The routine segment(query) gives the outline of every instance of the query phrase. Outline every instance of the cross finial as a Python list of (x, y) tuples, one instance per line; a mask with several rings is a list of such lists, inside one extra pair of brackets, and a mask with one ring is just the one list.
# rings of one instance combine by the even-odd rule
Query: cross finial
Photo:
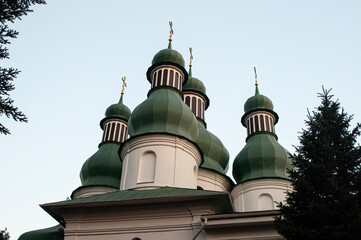
[(189, 65), (191, 68), (192, 64), (193, 57), (192, 52), (192, 48), (191, 47), (189, 48), (190, 54), (190, 63)]
[(173, 24), (170, 20), (169, 22), (170, 28), (170, 32), (169, 41), (172, 41), (172, 35), (174, 34), (172, 26), (173, 26)]
[(124, 90), (126, 86), (127, 88), (127, 85), (125, 81), (126, 81), (126, 77), (124, 76), (123, 78), (122, 76), (122, 80), (123, 82), (121, 95), (124, 95)]
[(258, 86), (257, 76), (256, 67), (254, 66), (255, 80), (255, 86)]

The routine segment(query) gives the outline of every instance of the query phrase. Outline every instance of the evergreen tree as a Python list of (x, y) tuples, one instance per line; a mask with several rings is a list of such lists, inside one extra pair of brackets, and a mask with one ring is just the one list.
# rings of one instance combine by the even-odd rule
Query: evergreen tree
[[(17, 19), (21, 19), (25, 15), (32, 11), (28, 8), (32, 5), (37, 4), (45, 4), (45, 0), (0, 0), (0, 58), (1, 60), (9, 58), (9, 54), (8, 49), (4, 46), (10, 43), (10, 39), (17, 37), (18, 33), (16, 30), (9, 28), (8, 24), (13, 22)], [(20, 71), (17, 69), (11, 68), (4, 68), (0, 66), (0, 115), (1, 117), (4, 113), (7, 118), (11, 118), (16, 121), (27, 122), (27, 117), (13, 105), (14, 100), (10, 98), (9, 92), (15, 89), (13, 82), (17, 75)], [(0, 123), (0, 134), (10, 134), (10, 132), (5, 126)]]
[(289, 192), (285, 204), (280, 203), (280, 216), (276, 217), (275, 223), (279, 233), (288, 240), (297, 239), (361, 239), (360, 169), (361, 149), (356, 139), (360, 134), (361, 125), (357, 124), (355, 128), (351, 129), (352, 115), (348, 115), (337, 100), (333, 100), (329, 90), (323, 89), (323, 93), (318, 95), (321, 99), (321, 105), (315, 109), (312, 113), (308, 112), (308, 118), (305, 122), (306, 128), (302, 130), (299, 140), (301, 145), (297, 147), (293, 162), (295, 169), (289, 172), (292, 180), (293, 191)]
[(6, 228), (4, 229), (6, 230), (0, 230), (0, 240), (9, 240), (10, 238), (10, 236)]

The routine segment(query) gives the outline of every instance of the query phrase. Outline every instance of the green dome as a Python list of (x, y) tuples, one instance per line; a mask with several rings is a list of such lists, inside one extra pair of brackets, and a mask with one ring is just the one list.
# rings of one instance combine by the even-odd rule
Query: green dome
[(182, 97), (178, 90), (170, 87), (163, 87), (161, 88), (156, 88), (150, 91), (149, 97), (143, 102), (135, 108), (131, 115), (128, 125), (129, 133), (131, 137), (144, 134), (153, 133), (167, 133), (183, 137), (194, 142), (198, 139), (198, 124), (196, 118), (187, 105), (183, 102)]
[(287, 170), (292, 168), (292, 161), (290, 153), (278, 143), (274, 135), (263, 133), (259, 133), (249, 138), (246, 145), (236, 157), (233, 164), (233, 176), (238, 184), (249, 180), (263, 178), (277, 178), (290, 179)]
[(202, 81), (194, 77), (192, 77), (192, 75), (191, 66), (189, 69), (189, 74), (187, 83), (183, 85), (183, 91), (188, 91), (186, 90), (195, 91), (201, 93), (204, 95), (206, 95), (206, 90), (205, 86)]
[(122, 94), (118, 104), (113, 104), (106, 109), (105, 116), (107, 118), (113, 118), (113, 117), (125, 119), (127, 121), (129, 120), (131, 113), (130, 109), (127, 106), (123, 104), (123, 94)]
[(86, 161), (83, 165), (80, 174), (81, 181), (83, 186), (92, 186), (96, 185), (107, 186), (116, 188), (120, 188), (120, 183), (122, 168), (122, 164), (120, 158), (118, 154), (118, 150), (120, 146), (120, 143), (115, 143), (107, 142), (100, 145), (99, 150), (89, 158)]
[(204, 158), (204, 162), (200, 167), (213, 170), (222, 174), (226, 174), (227, 170), (228, 170), (229, 154), (227, 150), (219, 139), (213, 134), (206, 129), (204, 123), (198, 120), (199, 134), (198, 138), (196, 142), (200, 148), (203, 153)]
[(259, 94), (258, 86), (256, 86), (256, 90), (255, 95), (249, 98), (244, 105), (244, 112), (248, 112), (257, 109), (263, 109), (270, 110), (272, 111), (274, 107), (272, 102), (268, 97)]
[(19, 240), (63, 240), (64, 238), (64, 228), (63, 226), (59, 224), (59, 225), (52, 227), (44, 229), (35, 230), (33, 231), (27, 232), (21, 235), (18, 239)]
[(156, 67), (163, 64), (168, 64), (173, 65), (177, 67), (183, 72), (184, 76), (183, 85), (187, 82), (188, 77), (188, 73), (187, 72), (184, 68), (185, 63), (183, 58), (181, 54), (177, 51), (172, 49), (171, 41), (170, 41), (167, 48), (160, 51), (154, 56), (152, 61), (152, 65), (147, 71), (147, 78), (150, 83), (151, 79), (150, 75), (152, 70)]
[(152, 61), (152, 65), (154, 65), (162, 63), (173, 63), (183, 67), (184, 69), (185, 62), (181, 54), (175, 50), (172, 49), (171, 42), (169, 42), (168, 48), (160, 51), (154, 56)]

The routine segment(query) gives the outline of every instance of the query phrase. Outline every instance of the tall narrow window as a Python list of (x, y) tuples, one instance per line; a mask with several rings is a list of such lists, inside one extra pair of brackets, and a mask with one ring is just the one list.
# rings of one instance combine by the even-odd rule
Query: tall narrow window
[(155, 87), (156, 85), (156, 72), (154, 72), (152, 82), (152, 87)]
[(157, 86), (160, 86), (161, 85), (162, 71), (163, 70), (159, 70), (157, 74), (158, 75), (157, 78)]
[(141, 183), (154, 182), (155, 178), (156, 162), (156, 156), (154, 152), (150, 151), (143, 153), (140, 158), (139, 165), (138, 179), (138, 183)]
[(258, 116), (257, 115), (254, 117), (255, 121), (255, 131), (258, 132), (259, 130), (259, 125)]
[(250, 131), (250, 121), (248, 118), (247, 123), (247, 134), (248, 136), (251, 132)]
[(114, 121), (111, 125), (111, 132), (109, 140), (112, 141), (114, 140), (114, 134), (115, 128), (115, 124)]
[(250, 118), (251, 130), (251, 134), (254, 133), (254, 126), (253, 121), (253, 117)]
[(128, 131), (127, 127), (123, 125), (125, 130), (124, 133), (123, 137), (123, 141), (121, 142), (123, 142), (127, 139), (128, 135)]
[(121, 137), (119, 133), (120, 131), (120, 123), (117, 123), (116, 126), (115, 141), (120, 142), (121, 141), (120, 137)]
[(197, 110), (198, 114), (197, 116), (201, 118), (201, 110), (202, 112), (201, 107), (201, 101), (202, 100), (198, 99), (198, 112)]
[(172, 70), (170, 70), (169, 83), (169, 85), (174, 87), (173, 83), (174, 71)]
[(205, 117), (204, 115), (205, 111), (205, 104), (202, 100), (202, 114), (201, 112), (202, 116), (201, 117), (204, 121)]
[(260, 115), (260, 119), (261, 131), (265, 131), (264, 120), (264, 116), (262, 115)]
[(168, 85), (167, 82), (168, 75), (168, 71), (166, 68), (163, 73), (163, 81), (162, 85)]
[(120, 134), (124, 140), (124, 134), (125, 136), (124, 131), (124, 124), (122, 124), (122, 131), (121, 129)]
[(106, 141), (109, 141), (110, 138), (111, 124), (110, 122), (108, 125), (107, 123), (108, 126), (106, 138)]
[(265, 118), (266, 130), (266, 131), (270, 131), (269, 126), (269, 118), (266, 114)]
[(191, 109), (195, 116), (196, 114), (196, 108), (197, 100), (193, 95), (192, 99), (191, 104), (192, 102), (192, 106)]
[(190, 106), (190, 96), (186, 96), (185, 101), (186, 104), (189, 108)]
[(271, 132), (275, 133), (274, 132), (273, 119), (274, 118), (270, 118), (270, 120)]
[(182, 76), (180, 76), (179, 79), (179, 84), (178, 88), (181, 92), (182, 90)]

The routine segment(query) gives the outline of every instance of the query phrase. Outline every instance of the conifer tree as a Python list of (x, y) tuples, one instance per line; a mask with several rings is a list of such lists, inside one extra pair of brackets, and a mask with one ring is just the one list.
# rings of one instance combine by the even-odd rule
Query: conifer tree
[[(4, 46), (10, 44), (10, 39), (16, 38), (20, 34), (16, 30), (9, 28), (8, 24), (13, 22), (17, 19), (21, 19), (25, 15), (26, 15), (33, 10), (29, 9), (31, 5), (38, 4), (45, 4), (45, 0), (0, 0), (0, 60), (9, 59), (9, 54), (8, 49)], [(14, 100), (10, 98), (9, 92), (15, 89), (13, 82), (15, 78), (16, 78), (20, 71), (14, 68), (5, 68), (0, 66), (0, 117), (4, 114), (7, 118), (11, 118), (16, 121), (27, 122), (27, 118), (17, 107), (13, 106)], [(0, 123), (0, 134), (10, 134), (10, 132), (5, 126)]]
[(306, 128), (302, 130), (299, 140), (300, 144), (296, 149), (293, 162), (295, 168), (290, 173), (293, 187), (293, 191), (289, 192), (285, 204), (280, 203), (280, 214), (275, 221), (278, 232), (288, 240), (297, 239), (360, 239), (361, 235), (360, 170), (361, 149), (356, 139), (360, 136), (360, 123), (351, 130), (352, 115), (348, 115), (340, 105), (339, 100), (334, 101), (330, 91), (323, 89), (323, 93), (319, 94), (322, 104), (309, 114), (305, 122)]
[(0, 230), (0, 240), (9, 240), (10, 238), (9, 232), (8, 232), (6, 228), (4, 229), (6, 230)]

